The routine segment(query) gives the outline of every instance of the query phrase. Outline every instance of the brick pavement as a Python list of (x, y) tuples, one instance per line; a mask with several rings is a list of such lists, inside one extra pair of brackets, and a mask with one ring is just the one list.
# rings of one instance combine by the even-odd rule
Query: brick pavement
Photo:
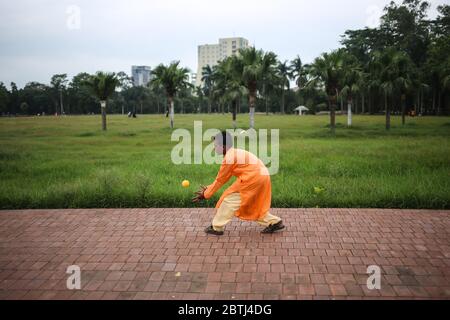
[[(378, 209), (273, 209), (272, 212), (282, 217), (287, 229), (281, 233), (269, 235), (260, 234), (261, 227), (255, 223), (233, 220), (222, 237), (204, 235), (203, 230), (213, 214), (213, 209), (152, 209), (89, 209), (0, 211), (0, 299), (279, 299), (363, 299), (394, 298), (409, 299), (450, 298), (450, 211)], [(368, 290), (366, 285), (368, 265), (378, 265), (381, 269), (381, 290)], [(71, 265), (78, 265), (81, 269), (81, 290), (68, 290), (66, 268)]]

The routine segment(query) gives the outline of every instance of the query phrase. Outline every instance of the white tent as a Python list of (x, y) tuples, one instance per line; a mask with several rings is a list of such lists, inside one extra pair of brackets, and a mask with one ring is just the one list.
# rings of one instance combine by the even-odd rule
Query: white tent
[(306, 107), (304, 106), (300, 106), (294, 109), (294, 110), (297, 114), (301, 116), (302, 115), (305, 113), (307, 113), (305, 112), (310, 110)]

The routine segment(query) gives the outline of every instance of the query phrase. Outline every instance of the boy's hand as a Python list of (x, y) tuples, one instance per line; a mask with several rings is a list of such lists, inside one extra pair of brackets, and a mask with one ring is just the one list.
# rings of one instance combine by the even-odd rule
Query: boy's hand
[(204, 191), (208, 188), (207, 187), (202, 185), (199, 190), (200, 191), (195, 192), (195, 196), (192, 198), (192, 202), (196, 203), (200, 201), (205, 199), (204, 195)]

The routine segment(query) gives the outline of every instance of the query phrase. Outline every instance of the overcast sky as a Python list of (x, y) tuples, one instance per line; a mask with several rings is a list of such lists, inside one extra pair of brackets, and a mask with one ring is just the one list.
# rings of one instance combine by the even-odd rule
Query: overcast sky
[[(281, 60), (292, 59), (298, 54), (306, 64), (323, 52), (338, 48), (341, 34), (346, 30), (374, 26), (388, 0), (222, 0), (108, 0), (12, 0), (1, 0), (0, 5), (0, 80), (9, 86), (12, 80), (22, 87), (29, 81), (49, 82), (51, 75), (58, 73), (66, 73), (71, 77), (80, 72), (92, 73), (98, 70), (130, 73), (131, 65), (148, 65), (152, 67), (160, 63), (167, 63), (174, 60), (181, 60), (181, 64), (196, 72), (197, 66), (197, 44), (217, 43), (219, 38), (237, 36), (245, 37), (258, 48), (274, 51)], [(431, 0), (432, 7), (429, 12), (432, 17), (436, 15), (436, 7), (447, 0)]]

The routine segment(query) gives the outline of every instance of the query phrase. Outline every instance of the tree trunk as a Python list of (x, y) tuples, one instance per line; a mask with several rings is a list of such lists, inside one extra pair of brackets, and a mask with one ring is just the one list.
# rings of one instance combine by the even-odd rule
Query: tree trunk
[(282, 97), (281, 110), (281, 114), (284, 114), (285, 112), (285, 92), (283, 87), (282, 93)]
[(334, 135), (335, 135), (335, 120), (336, 116), (335, 114), (337, 98), (336, 95), (335, 96), (331, 96), (329, 97), (330, 111), (330, 126), (331, 134)]
[(143, 114), (143, 104), (141, 100), (140, 104), (141, 110), (141, 114)]
[(101, 108), (102, 124), (102, 130), (105, 131), (107, 130), (106, 117), (106, 101), (102, 100), (103, 101), (100, 101)]
[(436, 103), (436, 91), (437, 90), (433, 89), (432, 98), (432, 108), (433, 112), (435, 111)]
[(437, 90), (438, 98), (437, 111), (436, 115), (440, 115), (441, 114), (441, 110), (442, 94), (439, 89)]
[(421, 97), (420, 107), (419, 110), (421, 114), (423, 114), (424, 98), (424, 92), (422, 92)]
[(352, 124), (352, 100), (349, 100), (348, 103), (348, 107), (347, 118), (348, 126), (350, 127)]
[(390, 130), (390, 109), (389, 111), (387, 95), (385, 92), (385, 105), (386, 121), (386, 130)]
[(265, 103), (266, 115), (268, 115), (269, 114), (268, 109), (268, 101), (266, 91), (266, 84), (263, 85), (264, 97)]
[(255, 101), (255, 97), (252, 92), (249, 97), (249, 106), (250, 124), (250, 128), (254, 128), (254, 120), (255, 106), (254, 108)]
[(61, 111), (61, 115), (65, 114), (64, 113), (63, 103), (62, 90), (60, 90), (60, 103)]
[(414, 106), (414, 110), (416, 116), (418, 112), (418, 111), (420, 108), (420, 97), (421, 93), (419, 89), (417, 96), (417, 99), (415, 104)]
[(211, 112), (212, 106), (212, 100), (211, 93), (209, 97), (208, 108), (208, 114), (212, 113)]
[(401, 100), (401, 105), (402, 121), (402, 125), (405, 125), (406, 106), (406, 96), (403, 94), (402, 93)]
[(170, 109), (170, 126), (173, 130), (174, 126), (174, 101), (173, 97), (169, 97)]
[(364, 114), (365, 112), (365, 96), (363, 92), (362, 97), (362, 103), (361, 114)]
[(233, 100), (232, 107), (232, 116), (233, 128), (236, 129), (237, 127), (236, 119), (237, 107), (237, 101), (235, 100)]

